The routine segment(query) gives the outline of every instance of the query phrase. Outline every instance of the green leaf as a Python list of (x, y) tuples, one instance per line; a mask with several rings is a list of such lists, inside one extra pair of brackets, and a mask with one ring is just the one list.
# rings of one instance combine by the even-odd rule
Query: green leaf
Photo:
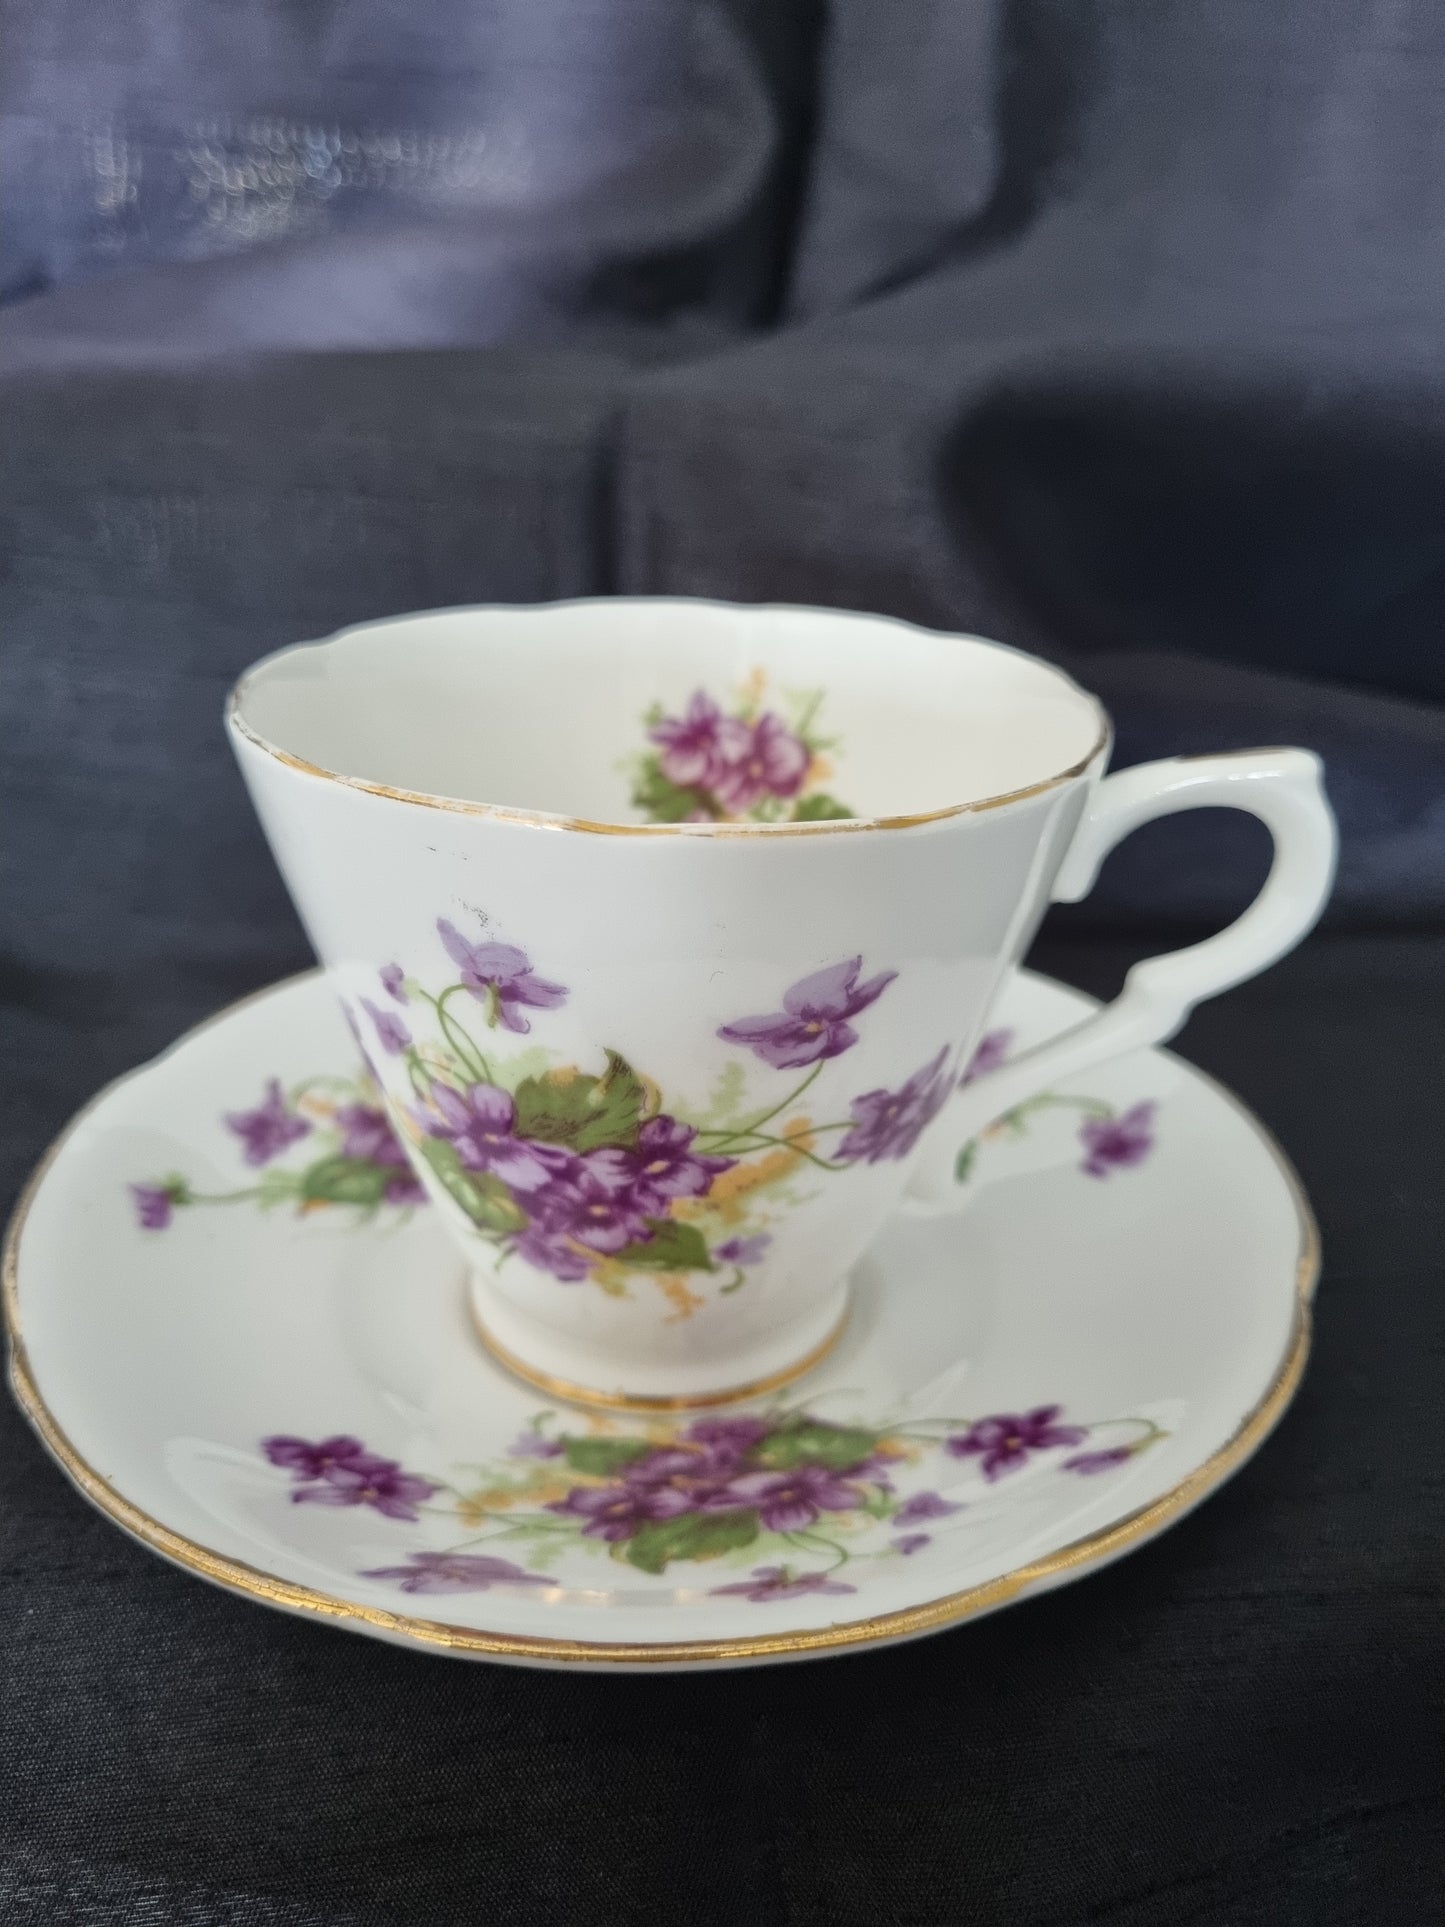
[(750, 1455), (753, 1463), (770, 1470), (791, 1470), (803, 1464), (814, 1464), (841, 1471), (863, 1460), (875, 1449), (878, 1435), (858, 1428), (836, 1427), (803, 1418), (786, 1425), (763, 1441)]
[(646, 1099), (644, 1086), (629, 1064), (615, 1051), (607, 1050), (607, 1068), (600, 1077), (552, 1072), (542, 1077), (524, 1079), (514, 1091), (517, 1135), (568, 1147), (580, 1153), (606, 1147), (632, 1148), (636, 1143)]
[(954, 1172), (955, 1181), (961, 1184), (967, 1181), (971, 1174), (978, 1152), (978, 1140), (968, 1141), (960, 1150), (955, 1161)]
[(793, 811), (793, 820), (799, 822), (850, 819), (855, 813), (829, 795), (819, 792), (800, 800)]
[(427, 1137), (420, 1142), (421, 1153), (442, 1186), (474, 1224), (487, 1232), (502, 1235), (520, 1230), (526, 1223), (525, 1213), (517, 1206), (506, 1186), (491, 1173), (470, 1173), (462, 1167), (455, 1146), (446, 1139)]
[(705, 1241), (695, 1226), (673, 1220), (646, 1219), (653, 1234), (650, 1240), (630, 1243), (617, 1253), (615, 1261), (620, 1265), (661, 1271), (716, 1270)]
[(570, 1469), (585, 1474), (602, 1477), (614, 1477), (628, 1464), (654, 1449), (651, 1442), (645, 1439), (605, 1437), (567, 1437), (562, 1440), (565, 1460)]
[(300, 1175), (300, 1195), (303, 1201), (348, 1204), (372, 1209), (383, 1201), (390, 1174), (381, 1167), (366, 1160), (333, 1156), (312, 1165)]
[(752, 1543), (758, 1536), (759, 1522), (756, 1510), (714, 1513), (688, 1512), (667, 1520), (647, 1522), (625, 1542), (625, 1560), (643, 1571), (659, 1575), (673, 1559), (707, 1560)]
[(652, 821), (671, 823), (684, 821), (699, 811), (710, 817), (716, 816), (716, 809), (708, 793), (697, 789), (680, 787), (670, 782), (663, 773), (657, 757), (649, 757), (644, 761), (634, 782), (631, 798), (632, 804)]

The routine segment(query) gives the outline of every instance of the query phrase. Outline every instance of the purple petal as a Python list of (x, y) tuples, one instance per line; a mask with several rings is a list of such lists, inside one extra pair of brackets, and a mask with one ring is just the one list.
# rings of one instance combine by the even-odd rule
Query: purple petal
[(809, 975), (793, 984), (784, 994), (782, 1001), (785, 1012), (802, 1018), (843, 1017), (851, 1013), (853, 989), (863, 958), (859, 955)]
[(931, 1543), (931, 1536), (926, 1533), (914, 1533), (901, 1536), (891, 1542), (892, 1548), (904, 1556), (908, 1556)]

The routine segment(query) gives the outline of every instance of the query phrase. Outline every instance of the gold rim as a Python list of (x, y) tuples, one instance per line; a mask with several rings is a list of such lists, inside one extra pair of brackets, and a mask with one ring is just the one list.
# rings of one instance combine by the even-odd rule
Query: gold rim
[(300, 774), (391, 801), (537, 829), (623, 837), (678, 836), (705, 839), (748, 837), (814, 836), (912, 828), (965, 815), (987, 812), (1034, 798), (1077, 779), (1106, 752), (1112, 739), (1112, 723), (1096, 699), (1080, 688), (1101, 721), (1097, 736), (1086, 755), (1062, 772), (1010, 792), (914, 814), (795, 823), (680, 823), (628, 824), (529, 811), (401, 788), (332, 770), (284, 750), (260, 734), (245, 720), (240, 707), (248, 678), (242, 676), (227, 698), (227, 721), (238, 736), (271, 759)]
[(560, 1400), (578, 1405), (656, 1413), (700, 1409), (730, 1404), (778, 1390), (802, 1377), (828, 1355), (838, 1343), (849, 1319), (848, 1307), (824, 1339), (798, 1360), (776, 1372), (732, 1388), (688, 1397), (601, 1392), (538, 1370), (526, 1364), (493, 1336), (467, 1295), (471, 1318), (481, 1343), (496, 1362), (513, 1377)]
[[(86, 1104), (47, 1149), (21, 1193), (7, 1229), (3, 1248), (3, 1307), (10, 1345), (10, 1380), (17, 1401), (49, 1452), (81, 1492), (127, 1533), (182, 1568), (264, 1603), (324, 1620), (363, 1626), (440, 1650), (523, 1660), (640, 1666), (719, 1662), (834, 1651), (941, 1629), (1010, 1603), (1032, 1589), (1111, 1559), (1155, 1535), (1218, 1488), (1260, 1445), (1285, 1412), (1303, 1376), (1311, 1341), (1310, 1303), (1321, 1265), (1318, 1229), (1300, 1180), (1275, 1138), (1234, 1094), (1191, 1065), (1188, 1070), (1223, 1097), (1247, 1120), (1285, 1179), (1298, 1216), (1299, 1241), (1291, 1332), (1280, 1364), (1264, 1394), (1227, 1441), (1167, 1493), (1113, 1524), (1007, 1574), (920, 1605), (834, 1626), (729, 1639), (634, 1643), (584, 1641), (482, 1632), (351, 1602), (276, 1577), (173, 1532), (128, 1500), (76, 1450), (44, 1401), (31, 1369), (22, 1336), (19, 1301), (19, 1252), (26, 1218), (44, 1179), (70, 1138), (109, 1093), (149, 1065), (112, 1082)], [(293, 982), (295, 977), (245, 997), (186, 1032), (170, 1050)]]

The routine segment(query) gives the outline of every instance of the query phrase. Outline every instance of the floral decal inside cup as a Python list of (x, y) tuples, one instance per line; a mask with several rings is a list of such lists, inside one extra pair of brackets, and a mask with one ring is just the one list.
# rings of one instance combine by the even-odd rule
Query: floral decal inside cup
[(765, 704), (766, 678), (759, 670), (748, 679), (726, 709), (702, 689), (695, 690), (679, 715), (656, 703), (644, 718), (652, 748), (631, 760), (632, 803), (649, 822), (802, 822), (849, 818), (856, 813), (825, 790), (833, 772), (826, 754), (837, 742), (818, 733), (817, 720), (825, 695), (821, 690), (794, 693), (781, 698), (784, 714)]
[(287, 1475), (292, 1504), (361, 1509), (402, 1525), (451, 1528), (447, 1544), (409, 1550), (395, 1562), (367, 1567), (364, 1575), (415, 1595), (556, 1583), (544, 1570), (572, 1552), (603, 1554), (641, 1573), (661, 1576), (670, 1566), (718, 1561), (751, 1570), (709, 1590), (763, 1604), (811, 1593), (853, 1593), (862, 1574), (924, 1550), (939, 1531), (967, 1530), (997, 1487), (1011, 1493), (1020, 1475), (1087, 1477), (1121, 1468), (1167, 1435), (1155, 1421), (1140, 1417), (1086, 1424), (1067, 1419), (1057, 1404), (1020, 1411), (884, 1425), (834, 1422), (798, 1408), (614, 1427), (603, 1419), (539, 1412), (501, 1461), (468, 1467), (455, 1481), (425, 1476), (368, 1449), (359, 1438), (272, 1436), (261, 1442), (266, 1460)]

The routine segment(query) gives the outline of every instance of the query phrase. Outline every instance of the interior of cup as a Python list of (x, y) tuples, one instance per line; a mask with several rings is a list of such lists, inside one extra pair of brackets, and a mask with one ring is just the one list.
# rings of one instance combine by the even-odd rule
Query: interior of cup
[(1099, 747), (1106, 724), (1098, 704), (1056, 669), (999, 645), (846, 612), (677, 600), (611, 600), (449, 610), (364, 625), (265, 659), (238, 684), (234, 712), (241, 729), (264, 745), (322, 770), (377, 787), (554, 817), (617, 824), (813, 824), (936, 813), (1028, 789), (1076, 769)]

